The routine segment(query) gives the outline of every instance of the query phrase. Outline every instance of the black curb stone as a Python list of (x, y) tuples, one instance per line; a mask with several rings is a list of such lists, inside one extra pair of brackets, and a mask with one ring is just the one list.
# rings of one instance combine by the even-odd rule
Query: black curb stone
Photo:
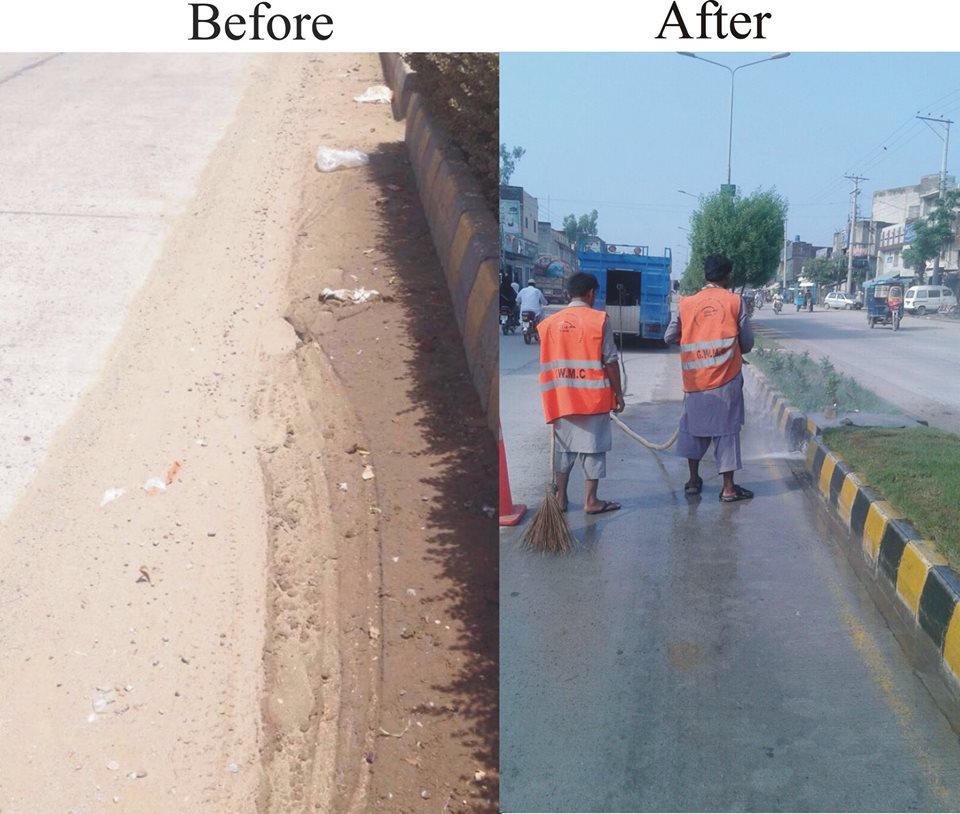
[[(918, 625), (938, 648), (938, 652), (943, 656), (945, 636), (956, 607), (960, 602), (960, 576), (948, 566), (934, 566), (928, 571), (919, 602)], [(818, 485), (827, 451), (820, 437), (808, 433), (806, 416), (790, 407), (757, 375), (761, 391), (779, 429), (785, 408), (790, 414), (784, 430), (793, 449), (799, 448), (804, 441), (815, 446), (811, 474)], [(903, 519), (892, 519), (888, 522), (881, 541), (877, 565), (879, 571), (895, 590), (899, 568), (907, 543), (923, 539), (910, 522)], [(875, 489), (867, 486), (858, 487), (851, 507), (850, 528), (853, 535), (862, 539), (867, 516), (871, 505), (884, 499)], [(838, 460), (829, 485), (829, 504), (836, 510), (845, 478), (854, 471), (847, 462)]]

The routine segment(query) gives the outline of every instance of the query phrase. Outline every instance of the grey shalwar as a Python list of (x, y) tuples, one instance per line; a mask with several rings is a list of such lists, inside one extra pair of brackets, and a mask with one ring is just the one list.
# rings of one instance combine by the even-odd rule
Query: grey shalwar
[[(605, 453), (612, 448), (611, 420), (609, 414), (604, 414), (566, 416), (556, 419), (554, 423), (557, 452), (554, 471), (568, 475), (578, 459), (581, 463), (585, 478), (592, 480), (605, 477)], [(601, 360), (603, 364), (615, 363), (619, 358), (608, 318), (604, 323), (601, 350)], [(567, 307), (591, 307), (582, 301), (574, 300)]]
[[(676, 449), (678, 456), (698, 461), (702, 459), (713, 441), (716, 464), (719, 472), (732, 472), (742, 468), (740, 449), (740, 429), (744, 423), (743, 376), (740, 372), (733, 380), (717, 388), (705, 391), (685, 393)], [(747, 353), (753, 348), (754, 339), (745, 304), (742, 299), (738, 322), (738, 336), (741, 353)], [(679, 310), (669, 324), (664, 337), (666, 344), (679, 344), (682, 335)]]

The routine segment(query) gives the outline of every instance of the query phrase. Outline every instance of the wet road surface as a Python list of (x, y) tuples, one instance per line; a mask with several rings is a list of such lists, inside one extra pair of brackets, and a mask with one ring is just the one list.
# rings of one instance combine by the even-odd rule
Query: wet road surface
[[(802, 464), (767, 433), (763, 417), (750, 414), (743, 436), (745, 467), (736, 480), (757, 493), (752, 501), (728, 505), (718, 503), (720, 481), (709, 453), (700, 471), (706, 483), (701, 498), (685, 497), (686, 463), (669, 452), (654, 455), (616, 431), (600, 496), (624, 503), (622, 511), (589, 519), (582, 514), (582, 478), (572, 475), (570, 524), (581, 545), (569, 558), (548, 558), (518, 550), (521, 526), (501, 533), (501, 764), (504, 811), (725, 811), (729, 810), (954, 811), (960, 804), (960, 748), (956, 734), (921, 679), (932, 681), (909, 660), (838, 544), (841, 531), (803, 483)], [(536, 395), (536, 348), (525, 348), (518, 336), (501, 338), (501, 413), (514, 500), (536, 507), (542, 497), (548, 445)], [(670, 351), (648, 349), (628, 354), (631, 392), (624, 420), (643, 436), (659, 442), (672, 435), (680, 411), (677, 357)]]

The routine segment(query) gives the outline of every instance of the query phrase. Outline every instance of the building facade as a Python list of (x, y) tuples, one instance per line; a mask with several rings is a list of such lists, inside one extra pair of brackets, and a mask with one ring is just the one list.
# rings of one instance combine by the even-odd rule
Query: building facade
[[(872, 217), (878, 228), (877, 251), (875, 265), (875, 277), (914, 276), (914, 269), (908, 268), (903, 264), (903, 251), (911, 245), (913, 224), (933, 211), (937, 206), (940, 190), (940, 174), (924, 175), (918, 184), (874, 192), (872, 206)], [(958, 255), (958, 242), (955, 231), (954, 241), (941, 252), (940, 263), (944, 283), (955, 286), (960, 259)], [(957, 188), (955, 178), (947, 175), (945, 187), (947, 191)], [(932, 268), (932, 262), (928, 262), (927, 269)]]
[[(870, 279), (876, 276), (878, 251), (882, 228), (889, 224), (868, 219), (858, 219), (853, 228), (852, 251), (853, 257), (852, 266), (863, 279)], [(842, 256), (849, 262), (851, 250), (850, 230), (848, 225), (848, 229), (838, 230), (833, 235), (832, 256)], [(845, 282), (841, 289), (845, 288)]]
[(785, 274), (782, 269), (779, 282), (785, 282), (787, 287), (798, 281), (802, 275), (803, 265), (806, 260), (815, 258), (818, 251), (827, 247), (818, 247), (801, 240), (798, 234), (792, 241), (785, 242)]
[(577, 259), (575, 250), (571, 246), (567, 234), (561, 230), (554, 229), (549, 222), (541, 221), (538, 225), (538, 252), (540, 256), (551, 257), (558, 259), (570, 266), (573, 270), (577, 270)]
[(501, 271), (512, 281), (525, 285), (532, 276), (539, 249), (538, 201), (521, 187), (505, 185), (500, 185), (500, 205)]

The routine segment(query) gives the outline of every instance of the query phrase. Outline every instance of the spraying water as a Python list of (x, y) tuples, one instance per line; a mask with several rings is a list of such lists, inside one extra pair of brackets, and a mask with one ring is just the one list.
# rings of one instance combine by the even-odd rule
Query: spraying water
[(762, 396), (752, 377), (746, 376), (745, 380), (744, 393), (746, 405), (746, 424), (741, 435), (743, 449), (742, 460), (756, 462), (768, 460), (779, 460), (800, 461), (805, 458), (805, 449), (791, 449), (789, 441), (775, 424)]

